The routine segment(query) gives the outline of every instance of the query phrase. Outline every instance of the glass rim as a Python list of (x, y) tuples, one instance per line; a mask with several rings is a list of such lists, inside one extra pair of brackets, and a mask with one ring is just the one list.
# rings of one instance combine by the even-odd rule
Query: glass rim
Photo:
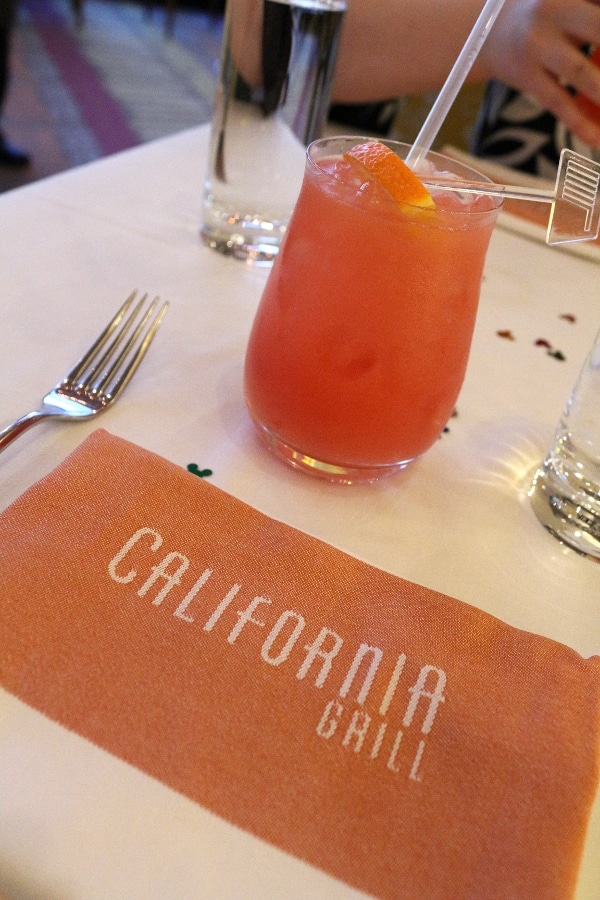
[[(339, 183), (341, 179), (335, 177), (332, 173), (321, 167), (314, 155), (315, 150), (329, 146), (333, 147), (337, 146), (336, 153), (340, 152), (343, 147), (349, 147), (366, 142), (377, 141), (385, 145), (395, 152), (400, 148), (404, 150), (404, 155), (398, 154), (401, 159), (405, 158), (412, 145), (408, 143), (389, 138), (359, 135), (339, 134), (318, 138), (311, 142), (306, 149), (306, 161), (323, 176)], [(434, 162), (439, 161), (440, 167), (444, 167), (453, 175), (458, 176), (461, 180), (492, 184), (496, 183), (492, 179), (463, 161), (444, 154), (434, 150), (430, 150), (424, 155), (424, 159)], [(467, 207), (463, 210), (457, 209), (444, 211), (454, 216), (463, 214), (469, 216), (497, 214), (503, 203), (503, 198), (487, 195), (492, 205), (487, 209), (474, 209)], [(405, 206), (417, 209), (422, 208), (406, 202)], [(398, 206), (397, 202), (390, 196), (390, 202)], [(439, 185), (439, 192), (443, 191), (443, 185)]]

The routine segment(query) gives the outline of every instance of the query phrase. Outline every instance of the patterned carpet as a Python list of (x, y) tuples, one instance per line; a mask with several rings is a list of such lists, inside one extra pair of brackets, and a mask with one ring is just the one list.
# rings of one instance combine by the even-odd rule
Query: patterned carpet
[[(78, 26), (70, 0), (20, 0), (11, 56), (11, 84), (1, 125), (8, 138), (31, 154), (32, 164), (26, 169), (16, 171), (0, 166), (0, 192), (5, 191), (118, 151), (210, 120), (221, 51), (223, 0), (179, 0), (171, 35), (165, 27), (165, 0), (84, 0), (84, 24)], [(469, 131), (481, 98), (481, 85), (464, 88), (439, 136), (439, 144), (449, 143), (466, 150)], [(370, 134), (379, 133), (379, 119), (387, 104), (372, 107), (333, 108), (330, 124), (337, 130)], [(402, 100), (392, 128), (392, 136), (412, 142), (434, 97), (430, 95)]]
[(1, 126), (9, 139), (31, 153), (32, 164), (22, 172), (0, 167), (0, 191), (4, 191), (120, 150), (208, 121), (211, 115), (222, 34), (222, 15), (185, 8), (177, 10), (172, 37), (165, 30), (164, 6), (116, 0), (86, 0), (84, 25), (77, 27), (70, 0), (21, 0), (11, 56), (12, 79)]

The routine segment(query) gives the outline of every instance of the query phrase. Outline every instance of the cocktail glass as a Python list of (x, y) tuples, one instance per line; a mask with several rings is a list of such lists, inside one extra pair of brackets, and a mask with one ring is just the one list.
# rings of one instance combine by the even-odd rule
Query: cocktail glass
[[(293, 466), (337, 482), (371, 481), (404, 468), (434, 445), (451, 416), (464, 379), (476, 314), (487, 248), (501, 203), (499, 199), (431, 189), (437, 207), (432, 210), (399, 204), (375, 184), (364, 181), (342, 158), (345, 151), (365, 139), (337, 136), (316, 141), (308, 148), (303, 185), (285, 238), (262, 295), (249, 340), (245, 366), (246, 404), (262, 438), (270, 449)], [(488, 179), (466, 166), (431, 152), (422, 163), (424, 176), (484, 181)], [(388, 140), (386, 144), (404, 159), (410, 147)]]

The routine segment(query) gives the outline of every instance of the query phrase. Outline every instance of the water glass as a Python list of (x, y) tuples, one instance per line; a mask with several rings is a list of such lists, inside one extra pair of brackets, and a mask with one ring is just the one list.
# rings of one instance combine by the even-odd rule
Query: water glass
[(535, 476), (530, 494), (533, 509), (544, 527), (562, 541), (582, 554), (600, 560), (600, 336), (599, 332), (564, 409), (548, 452)]
[(204, 242), (218, 251), (257, 264), (271, 264), (277, 253), (302, 181), (306, 145), (321, 134), (328, 110), (336, 56), (347, 0), (227, 0), (221, 63), (212, 123), (208, 169), (205, 182), (201, 232)]

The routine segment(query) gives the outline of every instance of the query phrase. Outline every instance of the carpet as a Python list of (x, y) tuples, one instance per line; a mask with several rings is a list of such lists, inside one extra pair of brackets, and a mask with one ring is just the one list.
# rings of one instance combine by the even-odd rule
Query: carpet
[(116, 0), (86, 0), (84, 25), (77, 25), (69, 0), (21, 0), (11, 56), (12, 78), (2, 126), (10, 139), (24, 147), (32, 155), (32, 166), (20, 173), (0, 169), (0, 190), (4, 190), (210, 120), (217, 75), (222, 34), (222, 14), (181, 7), (176, 15), (172, 35), (165, 33), (164, 9), (158, 5), (150, 12), (145, 4)]

